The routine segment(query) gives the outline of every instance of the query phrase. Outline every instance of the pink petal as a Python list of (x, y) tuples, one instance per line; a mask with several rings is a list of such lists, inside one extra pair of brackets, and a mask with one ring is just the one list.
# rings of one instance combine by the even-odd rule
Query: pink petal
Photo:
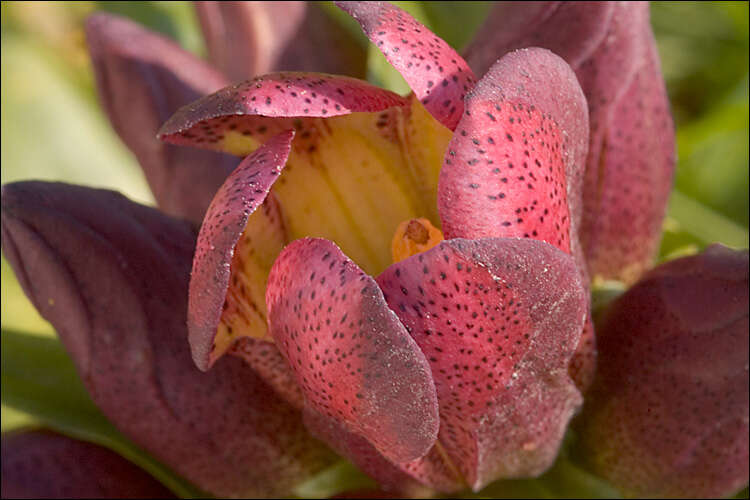
[(566, 61), (574, 69), (600, 45), (607, 32), (615, 7), (614, 2), (515, 2), (510, 1), (495, 3), (487, 19), (476, 33), (471, 43), (464, 52), (467, 61), (477, 74), (484, 74), (498, 59), (508, 52), (518, 49), (537, 46), (551, 49)]
[(384, 458), (367, 439), (348, 431), (340, 422), (308, 408), (305, 412), (305, 424), (312, 434), (328, 444), (339, 454), (349, 459), (359, 468), (378, 482), (381, 488), (392, 493), (399, 493), (402, 497), (417, 498), (426, 498), (434, 495), (427, 485), (443, 493), (452, 493), (462, 489), (462, 484), (455, 479), (433, 447), (425, 456), (414, 461), (403, 464), (394, 464)]
[(359, 22), (368, 38), (381, 50), (390, 64), (399, 71), (422, 103), (435, 118), (452, 131), (462, 116), (464, 97), (476, 82), (474, 74), (460, 55), (444, 41), (401, 9), (386, 2), (352, 2), (336, 1), (337, 5)]
[(259, 124), (263, 127), (273, 127), (273, 120), (258, 120), (258, 116), (265, 117), (327, 117), (345, 115), (358, 112), (378, 112), (394, 106), (407, 106), (409, 101), (393, 93), (353, 78), (314, 73), (277, 73), (260, 77), (228, 87), (181, 108), (163, 125), (158, 135), (164, 141), (175, 144), (192, 145), (212, 149), (221, 149), (223, 140), (228, 131), (251, 134), (251, 130), (245, 128), (244, 124)]
[(219, 2), (199, 1), (194, 4), (212, 62), (234, 81), (240, 81), (257, 75), (279, 70), (316, 71), (360, 77), (365, 75), (366, 54), (363, 48), (343, 26), (336, 22), (317, 5), (299, 1), (281, 2)]
[(599, 165), (599, 158), (610, 119), (614, 111), (612, 106), (625, 92), (643, 61), (643, 56), (645, 47), (644, 28), (648, 21), (649, 5), (637, 3), (627, 4), (615, 4), (610, 22), (607, 28), (607, 36), (591, 55), (574, 67), (589, 102), (590, 122), (590, 149), (587, 167), (586, 189), (592, 189), (599, 173), (593, 165)]
[[(647, 9), (637, 26), (641, 28), (640, 40), (644, 44), (642, 61), (629, 84), (619, 96), (607, 95), (611, 100), (609, 106), (592, 108), (592, 155), (598, 153), (599, 164), (605, 164), (605, 169), (588, 169), (584, 196), (586, 207), (581, 234), (590, 274), (632, 282), (651, 266), (659, 248), (663, 220), (671, 188), (675, 161), (675, 137), (668, 99), (660, 68), (657, 50), (650, 28)], [(611, 79), (620, 73), (613, 66)], [(627, 16), (631, 21), (637, 11)], [(594, 156), (589, 159), (589, 165), (593, 165)]]
[[(581, 393), (585, 395), (593, 382), (595, 376), (597, 355), (596, 339), (593, 320), (589, 311), (576, 351), (570, 361), (569, 372), (570, 376)], [(587, 297), (591, 297), (587, 286)], [(589, 310), (590, 308), (590, 299), (589, 301)]]
[(600, 368), (579, 423), (583, 455), (594, 472), (606, 478), (629, 497), (728, 497), (748, 483), (748, 464), (748, 253), (715, 245), (700, 255), (669, 261), (646, 275), (609, 308), (599, 330)]
[(237, 244), (245, 229), (249, 217), (265, 199), (286, 163), (291, 147), (294, 131), (288, 131), (273, 138), (245, 159), (229, 177), (216, 194), (208, 210), (199, 234), (191, 277), (188, 314), (189, 340), (194, 361), (200, 369), (207, 370), (217, 357), (212, 356), (219, 323), (227, 298), (231, 273), (231, 264)]
[(349, 430), (366, 438), (388, 459), (397, 462), (406, 462), (424, 456), (435, 441), (439, 424), (434, 386), (428, 365), (422, 353), (385, 302), (377, 284), (351, 261), (332, 242), (322, 239), (302, 239), (289, 244), (277, 259), (269, 275), (266, 297), (270, 333), (293, 369), (310, 408), (343, 423)]
[(581, 402), (581, 396), (568, 375), (568, 365), (578, 342), (586, 313), (586, 295), (573, 258), (549, 245), (529, 239), (447, 240), (431, 250), (393, 265), (377, 278), (389, 305), (398, 315), (429, 361), (437, 389), (441, 422), (439, 441), (471, 487), (477, 490), (496, 478), (536, 477), (553, 463), (569, 420)]
[[(508, 54), (492, 67), (467, 97), (465, 113), (448, 148), (440, 178), (438, 202), (446, 238), (517, 237), (541, 239), (569, 253), (571, 234), (571, 212), (577, 213), (576, 206), (586, 149), (588, 124), (585, 99), (574, 74), (563, 60), (545, 49), (525, 49)], [(577, 227), (573, 224), (572, 235)]]
[[(674, 130), (649, 19), (649, 5), (645, 2), (606, 2), (524, 3), (504, 2), (497, 6), (467, 52), (467, 59), (475, 70), (484, 70), (499, 56), (515, 49), (532, 45), (548, 48), (565, 59), (575, 71), (589, 105), (590, 121), (590, 143), (586, 166), (580, 235), (589, 273), (593, 276), (632, 282), (651, 265), (659, 245), (661, 226), (671, 185), (675, 160)], [(497, 29), (502, 19), (504, 30)]]
[[(587, 149), (588, 125), (586, 101), (574, 74), (566, 63), (547, 50), (534, 48), (509, 53), (494, 65), (467, 97), (466, 112), (449, 147), (441, 173), (438, 194), (439, 209), (446, 237), (519, 237), (540, 239), (574, 255), (586, 287), (588, 278), (582, 249), (577, 236), (581, 219), (583, 172)], [(593, 376), (596, 350), (592, 324), (589, 318), (580, 349), (571, 367), (571, 372), (580, 389), (585, 391)]]
[(287, 402), (297, 410), (303, 410), (304, 400), (302, 392), (296, 380), (292, 371), (281, 353), (274, 343), (250, 337), (242, 337), (229, 348), (228, 353), (242, 359), (249, 364), (251, 368)]
[(2, 187), (2, 247), (24, 289), (41, 314), (52, 323), (72, 358), (94, 402), (119, 430), (167, 466), (202, 489), (217, 496), (269, 496), (289, 494), (295, 486), (331, 463), (333, 456), (305, 432), (301, 414), (289, 406), (239, 359), (224, 359), (208, 374), (195, 369), (188, 346), (186, 324), (188, 289), (195, 237), (191, 224), (170, 218), (151, 208), (136, 205), (116, 193), (53, 183), (27, 182)]
[(223, 76), (170, 40), (151, 32), (129, 20), (105, 13), (95, 13), (86, 22), (86, 35), (101, 103), (118, 135), (137, 158), (160, 207), (170, 214), (187, 218), (197, 224), (201, 221), (215, 191), (237, 164), (237, 160), (229, 156), (208, 152), (190, 151), (161, 143), (156, 137), (157, 130), (179, 107), (228, 84)]
[(105, 448), (48, 431), (37, 430), (4, 434), (2, 438), (2, 498), (174, 498), (173, 494), (156, 480), (124, 458)]

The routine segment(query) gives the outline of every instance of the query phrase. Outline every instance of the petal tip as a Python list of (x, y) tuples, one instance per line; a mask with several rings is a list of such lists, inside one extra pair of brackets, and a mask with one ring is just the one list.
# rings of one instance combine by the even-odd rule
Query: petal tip
[(295, 131), (288, 130), (273, 137), (253, 153), (245, 158), (219, 189), (210, 205), (199, 232), (189, 287), (188, 331), (192, 357), (197, 367), (206, 372), (223, 352), (214, 353), (216, 346), (217, 329), (225, 306), (232, 272), (231, 265), (237, 244), (245, 230), (249, 217), (265, 201), (273, 184), (279, 176), (287, 161)]

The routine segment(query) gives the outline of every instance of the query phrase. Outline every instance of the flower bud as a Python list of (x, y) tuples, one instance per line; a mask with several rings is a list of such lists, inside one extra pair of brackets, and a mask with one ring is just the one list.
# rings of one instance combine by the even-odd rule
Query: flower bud
[(580, 421), (581, 441), (589, 467), (610, 481), (628, 496), (669, 497), (720, 497), (734, 493), (748, 483), (748, 251), (734, 251), (715, 244), (702, 254), (671, 261), (652, 271), (613, 304), (598, 329), (599, 371)]

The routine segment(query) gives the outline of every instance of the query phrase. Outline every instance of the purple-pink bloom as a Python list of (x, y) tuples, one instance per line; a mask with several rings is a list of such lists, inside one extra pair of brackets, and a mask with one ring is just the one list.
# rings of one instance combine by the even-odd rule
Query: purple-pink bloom
[[(262, 314), (256, 294), (267, 285), (258, 268), (246, 268), (255, 251), (254, 236), (244, 237), (246, 227), (253, 231), (252, 213), (272, 188), (283, 216), (276, 221), (291, 225), (329, 207), (294, 203), (303, 186), (276, 191), (275, 177), (262, 168), (240, 168), (222, 186), (209, 209), (200, 234), (191, 285), (189, 324), (194, 359), (205, 370), (219, 358), (239, 335), (273, 340), (289, 364), (304, 397), (305, 411), (339, 423), (343, 430), (365, 438), (383, 457), (406, 472), (437, 485), (435, 470), (452, 471), (452, 481), (477, 489), (495, 478), (536, 476), (552, 464), (568, 421), (582, 400), (567, 371), (587, 317), (583, 268), (570, 256), (576, 236), (569, 206), (580, 198), (575, 190), (585, 156), (588, 125), (585, 99), (569, 66), (545, 49), (520, 50), (499, 61), (475, 87), (473, 75), (458, 54), (400, 9), (384, 4), (343, 3), (342, 7), (360, 22), (366, 32), (410, 82), (420, 103), (348, 78), (316, 74), (276, 73), (229, 87), (180, 109), (159, 132), (169, 142), (246, 154), (271, 135), (269, 142), (246, 160), (283, 151), (278, 142), (283, 130), (291, 130), (304, 141), (282, 146), (294, 168), (331, 168), (330, 180), (340, 191), (347, 185), (321, 148), (342, 149), (340, 161), (357, 170), (367, 166), (367, 152), (361, 157), (325, 140), (343, 126), (391, 140), (391, 146), (409, 153), (407, 145), (389, 131), (400, 119), (381, 120), (377, 114), (393, 107), (408, 119), (420, 105), (443, 125), (456, 130), (440, 174), (436, 202), (446, 237), (467, 236), (475, 240), (448, 239), (437, 247), (387, 268), (375, 282), (329, 240), (302, 238), (286, 246), (270, 268)], [(308, 230), (336, 240), (336, 230), (312, 227)], [(454, 292), (466, 297), (463, 309), (454, 310)], [(344, 449), (351, 438), (329, 439), (335, 448)], [(350, 115), (374, 113), (369, 124)], [(478, 233), (470, 228), (482, 219), (488, 228)], [(434, 215), (405, 211), (399, 218)], [(416, 165), (408, 169), (435, 169), (435, 165)], [(414, 310), (427, 323), (411, 319)], [(402, 302), (411, 288), (415, 298)], [(446, 280), (446, 290), (435, 284)], [(259, 321), (265, 315), (269, 328)]]
[[(612, 79), (602, 40), (639, 9), (601, 5), (585, 13), (585, 31), (570, 38), (559, 28), (581, 11), (542, 3), (511, 9), (511, 26), (540, 33), (568, 61), (543, 48), (546, 44), (510, 31), (496, 36), (506, 46), (518, 37), (535, 41), (497, 52), (483, 51), (484, 68), (468, 60), (402, 10), (384, 2), (338, 2), (402, 74), (414, 92), (405, 98), (352, 77), (278, 69), (335, 71), (340, 44), (306, 55), (304, 44), (288, 43), (295, 30), (319, 37), (321, 27), (311, 6), (203, 2), (197, 5), (211, 57), (222, 72), (125, 19), (97, 13), (86, 26), (101, 100), (118, 134), (138, 157), (160, 208), (188, 222), (142, 208), (112, 193), (46, 183), (19, 183), (3, 188), (3, 248), (38, 310), (55, 324), (95, 402), (121, 431), (180, 474), (214, 495), (280, 496), (333, 461), (334, 455), (312, 435), (380, 481), (381, 488), (407, 495), (477, 489), (498, 478), (537, 477), (554, 462), (569, 422), (593, 377), (595, 350), (589, 302), (589, 271), (649, 264), (640, 253), (619, 249), (625, 263), (592, 255), (585, 238), (607, 233), (586, 224), (600, 208), (592, 209), (584, 197), (591, 173), (590, 145), (615, 144), (619, 154), (642, 154), (629, 140), (599, 139), (609, 133), (611, 106), (592, 104), (590, 88), (579, 84), (584, 66), (603, 96), (621, 84)], [(402, 258), (389, 250), (402, 222), (426, 220), (425, 235), (442, 234), (427, 250)], [(632, 36), (650, 50), (651, 68), (642, 73), (639, 51), (617, 53), (633, 65), (633, 80), (662, 85), (649, 32), (637, 18)], [(656, 134), (651, 127), (637, 127), (669, 149), (672, 128)], [(659, 200), (644, 215), (648, 227), (661, 222)], [(287, 13), (289, 23), (263, 24), (275, 8)], [(626, 115), (626, 127), (644, 118), (637, 103)], [(262, 34), (270, 27), (279, 35), (271, 41)], [(227, 79), (255, 78), (231, 85)]]

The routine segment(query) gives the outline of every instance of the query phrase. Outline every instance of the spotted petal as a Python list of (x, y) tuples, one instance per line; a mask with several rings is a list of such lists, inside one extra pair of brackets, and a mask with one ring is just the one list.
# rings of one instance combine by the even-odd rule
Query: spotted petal
[(571, 249), (571, 212), (575, 212), (587, 142), (587, 109), (585, 99), (574, 74), (563, 60), (545, 49), (524, 49), (509, 54), (495, 64), (467, 96), (465, 113), (449, 146), (441, 173), (438, 195), (439, 208), (446, 237), (523, 237), (543, 240), (567, 252)]
[(298, 1), (276, 2), (269, 1), (251, 2), (228, 1), (224, 2), (200, 1), (194, 3), (197, 14), (211, 60), (219, 68), (233, 81), (240, 81), (262, 74), (280, 70), (317, 71), (360, 77), (364, 76), (366, 59), (364, 49), (343, 26), (333, 20), (317, 4)]
[(366, 35), (383, 53), (390, 64), (399, 71), (425, 107), (441, 123), (453, 131), (462, 114), (464, 97), (476, 80), (472, 71), (460, 55), (445, 42), (403, 10), (387, 2), (357, 2), (339, 1), (335, 3), (358, 21)]
[[(591, 131), (583, 194), (583, 214), (580, 237), (590, 275), (632, 282), (649, 267), (658, 248), (661, 226), (671, 185), (674, 166), (674, 130), (649, 19), (649, 5), (645, 2), (502, 2), (495, 7), (467, 52), (467, 59), (477, 72), (489, 67), (496, 57), (531, 44), (550, 49), (568, 62), (576, 73), (589, 105)], [(507, 20), (502, 30), (497, 29), (501, 20)]]
[[(252, 82), (245, 101), (265, 100), (269, 92), (275, 98), (267, 108), (246, 107), (237, 112), (232, 106), (244, 96), (231, 97), (238, 89), (233, 87), (183, 108), (164, 128), (169, 131), (177, 122), (187, 120), (186, 131), (162, 136), (169, 142), (228, 151), (241, 156), (249, 154), (274, 134), (294, 128), (297, 132), (286, 170), (274, 187), (290, 239), (309, 236), (322, 237), (335, 241), (369, 273), (377, 273), (390, 264), (390, 236), (402, 220), (424, 217), (439, 225), (435, 200), (441, 159), (450, 137), (450, 131), (435, 121), (417, 100), (404, 98), (357, 80), (318, 75), (286, 74), (266, 76), (258, 90)], [(312, 114), (305, 99), (327, 106), (326, 117), (308, 118)], [(340, 104), (320, 93), (329, 91), (341, 98)], [(305, 89), (286, 89), (286, 80)], [(260, 116), (265, 112), (286, 117)]]
[(173, 494), (148, 474), (117, 454), (105, 448), (48, 431), (27, 431), (2, 434), (2, 498), (174, 498)]
[(748, 482), (748, 251), (735, 251), (716, 245), (701, 254), (669, 262), (648, 273), (609, 308), (599, 330), (601, 367), (581, 417), (579, 434), (588, 466), (615, 485), (629, 497), (728, 497)]
[(86, 35), (101, 103), (117, 133), (138, 160), (159, 206), (167, 213), (187, 218), (198, 225), (214, 193), (238, 162), (231, 156), (202, 151), (191, 151), (161, 143), (155, 136), (159, 128), (179, 107), (226, 85), (224, 77), (201, 60), (180, 48), (177, 44), (138, 25), (130, 20), (106, 13), (95, 13), (86, 22)]
[(278, 230), (256, 235), (247, 234), (257, 228), (251, 227), (246, 231), (251, 216), (266, 200), (272, 185), (278, 178), (287, 160), (294, 132), (288, 131), (273, 138), (243, 161), (216, 193), (201, 227), (191, 276), (188, 315), (189, 341), (194, 361), (200, 369), (207, 370), (239, 336), (266, 337), (264, 296), (266, 278), (274, 259), (287, 242), (280, 215), (272, 213), (273, 205), (268, 202), (262, 217), (271, 218)]
[(52, 323), (73, 360), (93, 400), (117, 428), (167, 466), (202, 489), (218, 496), (269, 496), (289, 494), (291, 488), (330, 463), (333, 457), (305, 432), (300, 413), (292, 409), (240, 359), (224, 359), (209, 373), (202, 373), (193, 365), (186, 339), (188, 284), (195, 239), (191, 225), (130, 202), (116, 193), (60, 184), (30, 182), (3, 186), (2, 198), (2, 248), (37, 310)]
[(329, 418), (342, 422), (348, 430), (364, 437), (386, 458), (395, 462), (409, 462), (425, 455), (435, 441), (439, 425), (435, 389), (428, 364), (419, 348), (387, 305), (377, 284), (329, 241), (321, 239), (302, 239), (289, 244), (279, 256), (269, 274), (266, 296), (269, 330), (294, 372), (310, 408)]
[[(238, 135), (244, 131), (240, 125), (253, 122), (246, 120), (231, 120), (231, 116), (292, 117), (334, 117), (359, 112), (378, 112), (394, 106), (406, 106), (409, 101), (393, 93), (353, 78), (315, 73), (298, 73), (288, 72), (270, 74), (228, 87), (179, 109), (159, 131), (160, 138), (175, 144), (199, 145), (204, 142), (206, 147), (219, 150), (231, 150), (231, 144), (225, 144), (226, 140), (231, 140), (230, 131), (237, 130)], [(273, 122), (258, 120), (257, 122), (270, 126)]]
[(581, 402), (581, 396), (568, 375), (568, 364), (579, 340), (586, 312), (586, 295), (574, 261), (570, 256), (545, 243), (529, 239), (494, 238), (476, 240), (450, 239), (428, 251), (393, 265), (377, 278), (389, 305), (398, 315), (429, 361), (437, 390), (441, 421), (439, 443), (474, 491), (498, 478), (535, 477), (553, 463), (569, 420)]
[[(480, 238), (485, 237), (523, 237), (545, 241), (573, 255), (577, 262), (583, 283), (588, 286), (586, 266), (578, 235), (581, 217), (583, 175), (588, 141), (588, 118), (586, 101), (574, 73), (564, 61), (547, 50), (532, 48), (509, 53), (494, 65), (467, 96), (465, 116), (461, 119), (448, 149), (440, 176), (438, 203), (446, 237)], [(595, 366), (595, 343), (592, 323), (588, 320), (578, 355), (571, 368), (580, 389), (585, 390), (590, 383)]]

